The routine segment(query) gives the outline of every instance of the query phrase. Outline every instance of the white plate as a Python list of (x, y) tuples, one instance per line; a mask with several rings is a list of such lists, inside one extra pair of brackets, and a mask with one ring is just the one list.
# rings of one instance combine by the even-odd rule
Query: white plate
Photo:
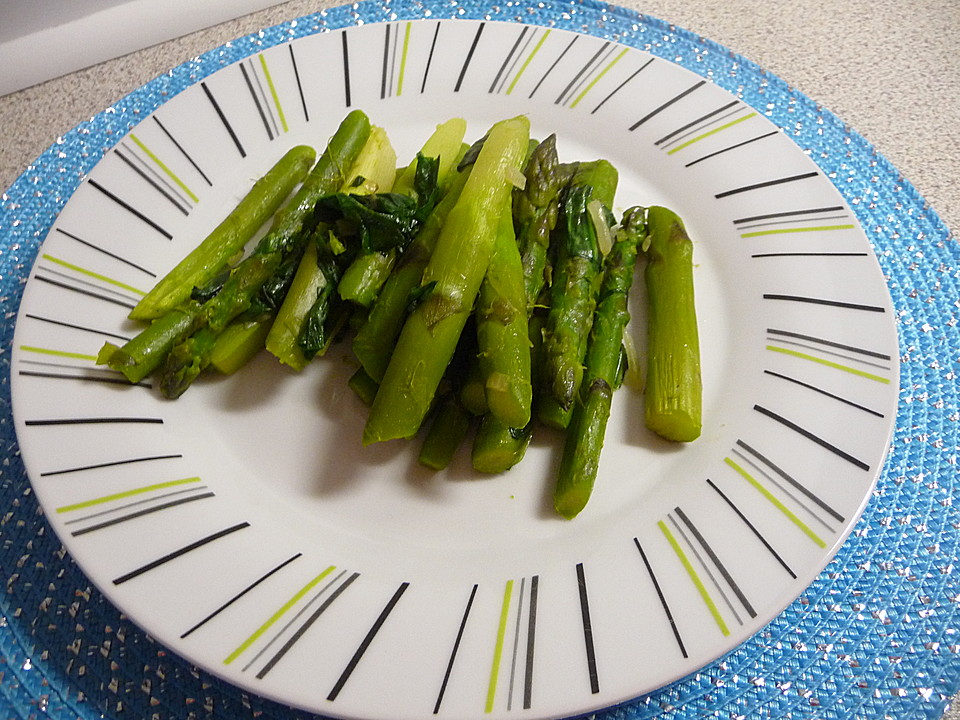
[[(810, 583), (846, 537), (872, 491), (892, 430), (898, 390), (897, 338), (887, 289), (866, 237), (828, 177), (760, 112), (713, 84), (663, 59), (591, 36), (511, 23), (425, 20), (372, 24), (299, 38), (228, 66), (171, 98), (105, 155), (67, 203), (44, 243), (24, 293), (14, 341), (12, 391), (18, 437), (33, 487), (55, 530), (86, 573), (123, 612), (178, 654), (250, 691), (327, 715), (357, 718), (502, 717), (516, 710), (536, 719), (579, 713), (628, 700), (684, 676), (734, 648), (770, 621)], [(448, 471), (434, 475), (417, 466), (411, 442), (360, 448), (364, 409), (344, 384), (352, 368), (345, 353), (324, 358), (297, 376), (264, 356), (235, 377), (201, 381), (176, 403), (147, 388), (125, 386), (91, 361), (104, 341), (136, 332), (125, 316), (132, 303), (226, 213), (259, 175), (295, 142), (322, 146), (349, 108), (357, 107), (386, 128), (402, 160), (410, 158), (438, 121), (463, 115), (473, 138), (504, 117), (526, 112), (537, 137), (556, 131), (563, 158), (608, 157), (621, 171), (617, 210), (636, 203), (669, 205), (683, 216), (694, 239), (705, 392), (703, 438), (682, 447), (659, 441), (642, 428), (641, 396), (625, 388), (616, 395), (595, 494), (586, 510), (572, 523), (555, 517), (549, 501), (558, 454), (555, 436), (540, 434), (522, 464), (503, 476), (477, 478), (462, 457)]]

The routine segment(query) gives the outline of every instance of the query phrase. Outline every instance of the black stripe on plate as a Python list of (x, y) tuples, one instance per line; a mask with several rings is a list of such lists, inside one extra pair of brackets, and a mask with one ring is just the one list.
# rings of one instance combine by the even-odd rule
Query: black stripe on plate
[(750, 454), (769, 468), (780, 477), (839, 522), (843, 522), (845, 520), (844, 516), (834, 509), (827, 503), (804, 485), (790, 475), (767, 457), (743, 441), (737, 440), (736, 445)]
[(629, 127), (629, 130), (633, 131), (657, 115), (705, 85), (707, 80), (701, 80), (660, 105)]
[(176, 507), (199, 500), (214, 497), (212, 490), (208, 492), (189, 496), (189, 497), (180, 498), (146, 508), (98, 523), (72, 532), (71, 536), (78, 536), (86, 534), (158, 512)]
[(842, 206), (828, 206), (830, 207), (814, 208), (765, 214), (736, 219), (732, 222), (735, 224), (743, 224), (763, 220), (795, 217), (816, 214), (823, 214), (833, 212), (840, 212), (846, 209)]
[(860, 469), (866, 471), (871, 470), (869, 465), (806, 429), (778, 414), (760, 405), (754, 405), (754, 410), (779, 423), (809, 440), (849, 462)]
[(578, 563), (576, 568), (581, 617), (589, 680), (592, 694), (599, 693), (599, 684), (597, 662), (594, 643), (592, 626), (584, 568), (582, 563)]
[(567, 44), (559, 55), (545, 72), (530, 93), (527, 99), (531, 99), (547, 78), (559, 64), (567, 53), (579, 38), (579, 35), (575, 35), (571, 41)]
[(728, 152), (738, 149), (756, 142), (779, 134), (778, 129), (770, 132), (766, 133), (707, 154), (687, 163), (683, 166), (688, 168), (701, 162)]
[(772, 376), (808, 389), (862, 411), (880, 418), (886, 417), (883, 413), (877, 411), (848, 399), (808, 383), (781, 373), (769, 370), (764, 370), (765, 374)]
[(705, 551), (728, 585), (733, 591), (751, 618), (755, 618), (757, 614), (754, 608), (719, 557), (700, 531), (680, 507), (675, 507), (675, 512)]
[(485, 22), (480, 24), (471, 44), (455, 85), (454, 92), (459, 92), (469, 66), (471, 62), (485, 26)]
[(256, 675), (257, 679), (263, 679), (293, 646), (317, 620), (326, 609), (359, 577), (359, 573), (354, 572), (341, 583), (307, 619), (276, 653), (270, 659)]
[(138, 457), (111, 461), (44, 472), (40, 473), (39, 477), (48, 477), (113, 467), (146, 462), (171, 459), (178, 459), (184, 457), (179, 453)]
[(108, 189), (103, 186), (93, 178), (88, 178), (88, 184), (96, 189), (109, 199), (128, 212), (155, 230), (169, 240), (172, 240), (173, 235), (166, 230), (156, 222)]
[(57, 227), (55, 231), (81, 244), (102, 254), (148, 275), (152, 279), (157, 277), (155, 273), (123, 257), (104, 249), (89, 241), (83, 239), (72, 233)]
[(740, 101), (735, 100), (722, 106), (695, 119), (671, 132), (655, 142), (654, 145), (658, 146), (670, 140), (676, 136), (713, 117), (739, 104)]
[(885, 309), (883, 307), (824, 298), (820, 298), (785, 294), (765, 293), (762, 297), (766, 300), (771, 300), (795, 302), (826, 306), (870, 312), (884, 313)]
[(89, 333), (102, 337), (110, 337), (125, 342), (129, 340), (128, 337), (114, 333), (102, 330), (37, 315), (28, 312), (24, 314), (24, 317), (41, 322)]
[(310, 121), (309, 113), (306, 102), (303, 88), (294, 51), (293, 45), (292, 43), (288, 45), (289, 54), (294, 76), (297, 86), (305, 121), (306, 122)]
[(683, 658), (689, 657), (674, 617), (663, 593), (662, 589), (645, 552), (642, 547), (638, 538), (634, 537), (634, 543), (640, 555), (648, 575), (652, 582), (662, 608), (665, 614)]
[(194, 160), (173, 136), (162, 123), (156, 115), (153, 115), (153, 120), (167, 137), (196, 171), (199, 173), (208, 186), (212, 187), (213, 183)]
[(869, 253), (863, 252), (770, 252), (766, 253), (756, 253), (751, 255), (751, 258), (759, 259), (763, 258), (786, 257), (867, 257)]
[(735, 195), (775, 186), (786, 184), (816, 177), (820, 174), (817, 170), (805, 173), (783, 177), (739, 187), (715, 195), (715, 198), (720, 199)]
[(180, 635), (180, 639), (184, 639), (228, 608), (232, 604), (251, 591), (270, 577), (288, 565), (295, 560), (301, 557), (302, 553), (298, 552), (264, 574), (226, 601), (189, 629)]
[(388, 68), (390, 55), (391, 39), (391, 29), (392, 25), (389, 23), (384, 23), (385, 32), (381, 78), (380, 98), (383, 99), (387, 96), (388, 88), (392, 91), (392, 87), (388, 83)]
[(119, 585), (136, 578), (167, 563), (177, 559), (191, 552), (217, 540), (250, 526), (249, 522), (244, 521), (209, 535), (163, 556), (121, 576), (112, 581), (114, 585)]
[(409, 582), (403, 582), (396, 590), (371, 627), (331, 690), (327, 697), (328, 701), (334, 701), (342, 690), (379, 631), (409, 585)]
[(533, 675), (534, 667), (534, 654), (536, 631), (536, 624), (538, 600), (539, 576), (534, 574), (531, 579), (526, 646), (523, 703), (524, 709), (530, 709), (532, 700)]
[(706, 482), (728, 505), (737, 515), (740, 519), (754, 535), (764, 546), (767, 550), (793, 579), (797, 579), (797, 575), (767, 540), (753, 524), (733, 502), (713, 481), (708, 478)]
[(595, 114), (606, 102), (616, 94), (642, 71), (654, 61), (654, 58), (650, 58), (639, 68), (630, 75), (615, 88), (596, 105), (591, 112), (591, 114)]
[(205, 82), (201, 82), (200, 85), (205, 94), (215, 111), (220, 120), (233, 142), (241, 157), (246, 158), (246, 152), (231, 124), (229, 122), (216, 99)]
[(433, 714), (438, 714), (449, 680), (460, 645), (462, 640), (469, 615), (479, 586), (475, 583), (472, 588), (465, 607), (451, 652), (448, 660), (439, 691), (433, 710)]
[(427, 81), (431, 67), (435, 49), (440, 29), (440, 24), (439, 21), (436, 25), (431, 43), (420, 89), (421, 94), (424, 93)]
[(345, 29), (341, 34), (342, 57), (345, 97), (345, 103), (346, 107), (351, 107), (351, 82), (350, 73), (349, 52), (347, 34)]
[(151, 417), (118, 416), (120, 417), (94, 417), (72, 418), (60, 418), (25, 420), (25, 426), (63, 426), (97, 424), (164, 424), (163, 418)]
[[(24, 377), (63, 380), (73, 380), (85, 382), (95, 382), (107, 384), (125, 385), (129, 386), (134, 385), (147, 388), (152, 387), (149, 383), (131, 383), (125, 378), (118, 374), (116, 376), (106, 375), (77, 375), (61, 373), (20, 370), (17, 374)], [(82, 372), (83, 368), (76, 368), (78, 370)]]
[(132, 303), (123, 301), (123, 300), (73, 286), (72, 285), (37, 274), (34, 279), (51, 285), (56, 287), (80, 294), (85, 296), (130, 309), (136, 306)]

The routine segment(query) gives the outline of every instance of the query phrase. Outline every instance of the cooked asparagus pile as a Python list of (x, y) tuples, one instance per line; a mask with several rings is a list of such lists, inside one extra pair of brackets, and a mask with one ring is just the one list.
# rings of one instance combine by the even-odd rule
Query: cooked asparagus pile
[[(107, 342), (97, 359), (136, 383), (152, 375), (164, 396), (178, 398), (204, 370), (233, 373), (263, 349), (297, 372), (341, 338), (347, 338), (358, 367), (349, 384), (370, 407), (362, 439), (364, 444), (415, 436), (425, 427), (419, 459), (427, 468), (444, 468), (473, 431), (472, 464), (481, 473), (503, 472), (521, 460), (537, 425), (561, 429), (566, 436), (555, 495), (557, 513), (570, 519), (584, 508), (594, 485), (613, 392), (619, 387), (626, 361), (622, 343), (629, 319), (627, 305), (638, 258), (646, 255), (649, 367), (645, 417), (648, 427), (670, 440), (690, 441), (700, 434), (701, 397), (698, 341), (692, 282), (692, 245), (680, 219), (666, 208), (630, 207), (618, 220), (613, 212), (618, 172), (607, 160), (560, 163), (553, 134), (541, 142), (530, 140), (529, 121), (521, 116), (497, 122), (473, 145), (465, 145), (466, 124), (459, 118), (440, 124), (407, 166), (400, 168), (387, 134), (359, 110), (345, 117), (318, 160), (312, 147), (294, 147), (258, 181), (235, 209), (136, 306), (130, 317), (150, 324), (120, 348)], [(244, 257), (243, 252), (266, 222), (269, 229)]]

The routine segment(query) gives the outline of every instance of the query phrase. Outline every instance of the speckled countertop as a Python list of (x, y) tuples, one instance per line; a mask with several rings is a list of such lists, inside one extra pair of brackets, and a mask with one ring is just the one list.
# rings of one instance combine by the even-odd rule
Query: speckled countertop
[[(754, 61), (834, 113), (874, 145), (923, 196), (953, 231), (960, 227), (960, 69), (955, 39), (960, 33), (960, 2), (956, 0), (844, 0), (828, 3), (821, 0), (732, 0), (722, 3), (699, 0), (624, 0), (621, 4), (671, 22), (713, 40)], [(6, 189), (57, 137), (167, 69), (231, 39), (271, 24), (336, 4), (327, 0), (295, 0), (1, 97), (0, 98), (0, 189)], [(943, 716), (948, 720), (960, 720), (960, 701)]]

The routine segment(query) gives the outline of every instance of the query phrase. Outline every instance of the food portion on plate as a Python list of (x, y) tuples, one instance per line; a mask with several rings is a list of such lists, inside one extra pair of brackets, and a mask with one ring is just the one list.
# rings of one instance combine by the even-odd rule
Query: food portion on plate
[(358, 366), (349, 384), (369, 405), (363, 444), (416, 436), (426, 426), (419, 456), (422, 465), (442, 470), (474, 429), (471, 454), (474, 468), (483, 473), (504, 472), (520, 461), (538, 423), (566, 433), (554, 497), (556, 512), (571, 519), (584, 508), (592, 491), (613, 394), (628, 371), (637, 378), (640, 362), (630, 336), (628, 303), (639, 258), (645, 258), (646, 345), (645, 420), (647, 427), (668, 440), (688, 442), (699, 437), (701, 425), (700, 355), (693, 286), (692, 243), (679, 216), (667, 208), (632, 204), (617, 219), (612, 210), (618, 182), (618, 169), (605, 159), (560, 162), (556, 136), (531, 140), (529, 120), (522, 115), (496, 122), (473, 144), (465, 142), (466, 122), (458, 117), (438, 125), (409, 164), (400, 168), (388, 135), (358, 109), (347, 114), (321, 154), (305, 144), (290, 148), (207, 237), (141, 299), (128, 317), (150, 323), (122, 346), (107, 341), (96, 359), (136, 384), (151, 375), (165, 397), (178, 398), (203, 371), (234, 373), (262, 349), (299, 372), (336, 342), (349, 343)]

